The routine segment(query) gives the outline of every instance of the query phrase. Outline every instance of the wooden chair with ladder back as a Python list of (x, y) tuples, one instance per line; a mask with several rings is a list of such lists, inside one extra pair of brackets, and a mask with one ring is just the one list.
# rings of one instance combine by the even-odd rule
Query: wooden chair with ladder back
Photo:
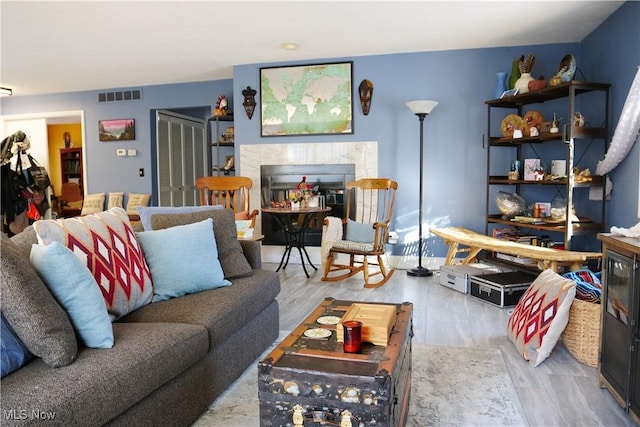
[[(349, 182), (346, 187), (347, 195), (345, 216), (340, 222), (331, 217), (326, 218), (323, 228), (323, 255), (327, 252), (322, 281), (339, 281), (363, 272), (365, 284), (364, 288), (377, 288), (387, 282), (394, 272), (394, 268), (389, 269), (385, 266), (383, 257), (389, 234), (389, 226), (393, 213), (397, 188), (397, 182), (384, 178), (365, 178)], [(336, 236), (336, 224), (342, 228), (341, 238), (337, 239), (328, 236)], [(346, 265), (337, 259), (342, 256), (347, 256), (350, 262)], [(383, 276), (377, 281), (370, 280), (377, 275)], [(370, 262), (368, 257), (373, 257), (376, 261)]]
[(246, 220), (251, 221), (250, 228), (255, 228), (256, 218), (259, 212), (257, 209), (250, 210), (250, 190), (252, 187), (252, 181), (249, 177), (235, 176), (206, 176), (196, 179), (196, 187), (199, 193), (199, 201), (200, 205), (221, 205), (227, 208), (232, 208), (236, 216), (236, 220)]

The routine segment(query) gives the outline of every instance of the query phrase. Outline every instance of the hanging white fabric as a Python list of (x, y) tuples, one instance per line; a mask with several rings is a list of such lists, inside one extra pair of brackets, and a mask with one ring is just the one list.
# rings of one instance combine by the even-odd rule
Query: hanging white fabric
[(618, 165), (627, 155), (633, 146), (638, 137), (640, 130), (640, 68), (639, 66), (635, 77), (624, 105), (610, 145), (604, 159), (599, 162), (595, 170), (596, 175), (604, 175), (615, 169)]

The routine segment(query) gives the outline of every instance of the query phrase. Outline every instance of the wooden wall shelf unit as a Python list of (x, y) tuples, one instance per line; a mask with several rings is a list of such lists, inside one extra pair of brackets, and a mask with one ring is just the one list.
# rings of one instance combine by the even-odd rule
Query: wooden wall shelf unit
[(603, 290), (602, 298), (603, 310), (601, 326), (600, 362), (598, 369), (600, 384), (608, 389), (621, 406), (628, 412), (635, 422), (640, 426), (640, 239), (599, 233), (598, 238), (602, 241), (604, 254), (604, 266), (602, 278)]
[[(538, 231), (558, 233), (553, 240), (563, 243), (566, 250), (590, 250), (572, 242), (572, 237), (578, 235), (591, 235), (589, 245), (598, 244), (595, 235), (602, 231), (605, 218), (605, 202), (589, 200), (589, 193), (594, 186), (602, 187), (606, 177), (594, 176), (584, 178), (576, 175), (575, 167), (586, 168), (581, 162), (587, 163), (592, 172), (596, 166), (589, 164), (594, 157), (603, 158), (607, 148), (609, 97), (610, 84), (584, 82), (575, 80), (557, 86), (501, 99), (485, 101), (488, 109), (487, 130), (488, 138), (486, 212), (485, 234), (491, 236), (494, 229), (506, 225), (531, 233)], [(578, 201), (581, 208), (585, 206), (590, 218), (579, 217), (579, 221), (573, 221), (569, 215), (562, 223), (547, 224), (518, 223), (501, 217), (495, 202), (495, 197), (499, 191), (519, 194), (524, 197), (528, 205), (538, 202), (550, 203), (555, 196), (566, 199), (567, 213)], [(507, 114), (516, 114), (522, 118), (527, 111), (542, 111), (547, 121), (555, 114), (563, 120), (558, 133), (542, 133), (538, 136), (513, 139), (502, 135), (500, 123)], [(510, 160), (519, 160), (523, 166), (525, 158), (540, 158), (549, 170), (551, 159), (566, 160), (566, 177), (557, 179), (540, 181), (524, 180), (522, 169), (518, 180), (511, 180), (505, 175), (509, 170)], [(575, 127), (569, 118), (573, 118), (578, 109), (578, 97), (585, 96), (582, 108), (589, 108), (593, 117), (592, 123), (586, 122), (587, 127)], [(539, 105), (549, 101), (555, 101), (550, 105)], [(576, 209), (578, 215), (585, 215)]]
[(64, 183), (72, 181), (73, 182), (77, 181), (82, 190), (83, 184), (83, 167), (82, 150), (81, 146), (76, 148), (72, 148), (60, 149), (61, 180)]

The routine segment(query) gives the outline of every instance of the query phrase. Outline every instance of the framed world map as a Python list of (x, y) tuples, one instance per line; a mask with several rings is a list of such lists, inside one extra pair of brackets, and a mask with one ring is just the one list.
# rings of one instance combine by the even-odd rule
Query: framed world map
[(352, 62), (334, 63), (260, 68), (261, 110), (261, 137), (273, 136), (333, 134), (353, 134), (352, 77)]

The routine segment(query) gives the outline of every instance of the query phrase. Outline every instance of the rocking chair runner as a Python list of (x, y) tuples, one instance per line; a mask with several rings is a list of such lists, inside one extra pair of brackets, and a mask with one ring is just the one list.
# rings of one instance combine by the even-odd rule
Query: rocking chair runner
[(252, 181), (249, 177), (235, 176), (207, 176), (196, 179), (196, 187), (199, 192), (199, 199), (200, 205), (221, 205), (227, 208), (232, 208), (236, 216), (236, 220), (247, 220), (251, 221), (250, 228), (254, 228), (256, 219), (259, 212), (257, 209), (250, 211), (250, 190), (252, 186)]
[[(389, 232), (389, 225), (392, 217), (397, 189), (397, 182), (384, 178), (365, 178), (350, 182), (346, 185), (347, 195), (345, 218), (341, 220), (344, 230), (342, 239), (324, 243), (329, 247), (322, 281), (339, 281), (352, 276), (362, 271), (364, 275), (365, 288), (376, 288), (382, 286), (392, 275), (395, 269), (387, 270), (383, 260)], [(336, 259), (340, 254), (349, 256), (349, 264), (342, 264)], [(330, 221), (326, 221), (323, 230), (323, 237), (329, 234), (328, 229)], [(381, 279), (376, 282), (371, 282), (370, 277), (381, 275)], [(376, 262), (369, 262), (368, 257), (376, 257)], [(335, 275), (332, 273), (341, 271), (344, 273)]]

